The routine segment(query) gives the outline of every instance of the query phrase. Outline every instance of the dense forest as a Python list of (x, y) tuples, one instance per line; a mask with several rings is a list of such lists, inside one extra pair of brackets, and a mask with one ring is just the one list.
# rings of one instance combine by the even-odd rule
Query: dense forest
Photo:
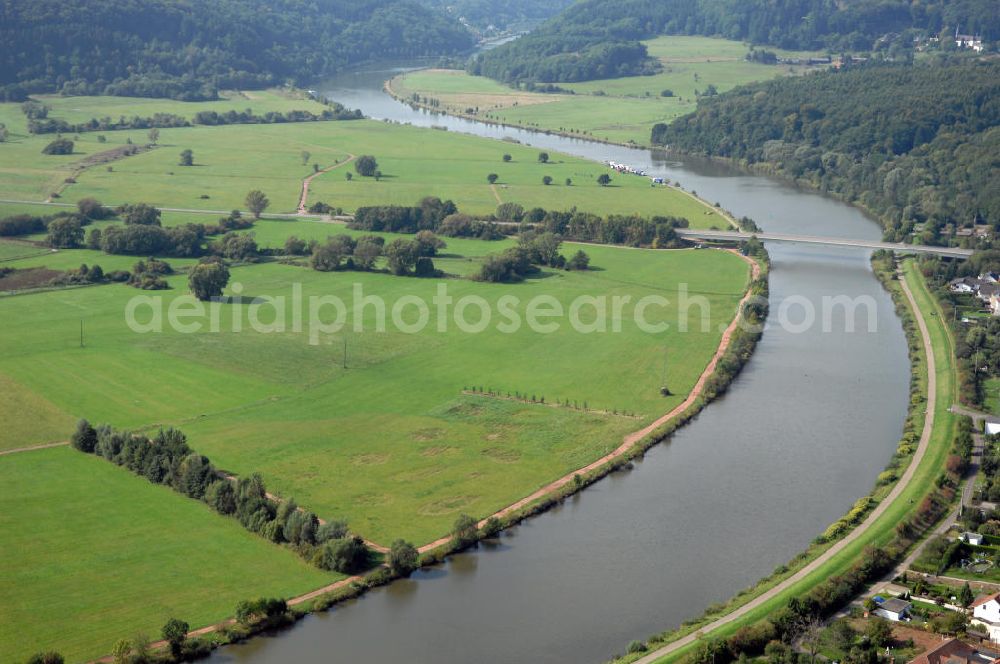
[(572, 4), (574, 0), (505, 0), (501, 3), (494, 0), (418, 0), (421, 4), (446, 13), (461, 20), (484, 36), (504, 31), (526, 29), (539, 22), (552, 17)]
[(58, 91), (68, 94), (106, 94), (130, 96), (162, 96), (188, 100), (214, 98), (217, 89), (260, 87), (287, 82), (306, 83), (350, 64), (378, 58), (462, 53), (473, 46), (473, 35), (456, 21), (410, 0), (212, 0), (103, 0), (97, 3), (80, 0), (0, 0), (0, 99), (19, 100), (32, 93)]
[(923, 243), (939, 243), (951, 223), (958, 227), (980, 223), (1000, 226), (1000, 62), (957, 60), (940, 64), (863, 66), (799, 77), (788, 77), (738, 88), (715, 97), (701, 99), (697, 111), (667, 125), (657, 124), (652, 131), (652, 142), (686, 151), (730, 158), (784, 175), (868, 208), (883, 220), (888, 240), (903, 240), (915, 230)]
[[(814, 49), (870, 51), (881, 36), (911, 31), (952, 32), (959, 27), (963, 33), (981, 34), (987, 42), (1000, 38), (1000, 7), (995, 0), (857, 0), (842, 2), (834, 0), (622, 0), (611, 3), (600, 0), (581, 0), (525, 37), (483, 54), (469, 64), (470, 72), (510, 83), (532, 82), (567, 82), (630, 75), (650, 70), (656, 63), (649, 59), (639, 40), (665, 34), (717, 36), (792, 49)], [(903, 34), (908, 44), (912, 45), (912, 35)]]

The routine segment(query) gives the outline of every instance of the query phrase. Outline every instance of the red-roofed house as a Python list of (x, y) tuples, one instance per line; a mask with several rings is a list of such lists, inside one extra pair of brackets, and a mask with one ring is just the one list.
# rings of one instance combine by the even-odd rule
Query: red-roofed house
[(997, 661), (994, 653), (983, 652), (957, 639), (953, 638), (942, 642), (941, 644), (910, 661), (909, 664), (991, 664)]
[(973, 612), (972, 623), (983, 627), (987, 630), (991, 641), (1000, 641), (1000, 593), (995, 593), (977, 599), (971, 606)]

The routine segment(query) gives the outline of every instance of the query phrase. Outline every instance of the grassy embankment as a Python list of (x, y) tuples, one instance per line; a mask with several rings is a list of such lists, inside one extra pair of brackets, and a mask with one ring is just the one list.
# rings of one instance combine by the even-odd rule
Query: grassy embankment
[[(515, 90), (489, 78), (471, 76), (457, 70), (426, 70), (409, 73), (394, 79), (390, 86), (399, 99), (410, 102), (414, 94), (439, 101), (438, 109), (487, 121), (556, 132), (622, 144), (648, 145), (651, 127), (658, 122), (667, 122), (696, 108), (697, 96), (711, 84), (720, 92), (748, 83), (778, 76), (800, 74), (809, 68), (795, 65), (766, 65), (744, 61), (749, 46), (739, 42), (715, 38), (688, 36), (663, 36), (645, 42), (651, 56), (660, 59), (664, 70), (654, 75), (558, 84), (562, 88), (573, 93), (539, 93)], [(769, 49), (786, 58), (805, 57), (818, 54)], [(661, 96), (664, 90), (673, 91), (672, 97)]]
[[(42, 155), (41, 150), (55, 135), (28, 135), (26, 121), (18, 104), (0, 104), (0, 121), (12, 131), (10, 141), (0, 144), (0, 200), (46, 201), (56, 192), (60, 201), (72, 202), (89, 195), (111, 204), (142, 201), (165, 207), (211, 210), (242, 208), (248, 190), (261, 188), (271, 200), (270, 212), (296, 212), (303, 179), (313, 173), (313, 164), (326, 168), (363, 153), (376, 156), (383, 178), (360, 178), (349, 163), (317, 177), (311, 184), (309, 202), (322, 201), (350, 212), (358, 206), (380, 204), (412, 205), (428, 194), (454, 200), (463, 212), (480, 215), (492, 213), (500, 202), (517, 202), (526, 208), (567, 209), (572, 207), (601, 214), (671, 215), (688, 218), (693, 227), (729, 226), (722, 214), (669, 187), (651, 187), (647, 178), (617, 175), (601, 164), (553, 152), (548, 164), (538, 163), (539, 149), (459, 134), (370, 121), (313, 122), (263, 125), (200, 126), (159, 130), (158, 147), (147, 152), (84, 168), (86, 159), (98, 153), (148, 141), (145, 129), (79, 133), (73, 155)], [(114, 114), (148, 115), (161, 110), (191, 117), (200, 104), (140, 99), (134, 108), (119, 98), (44, 99), (51, 106), (50, 117), (77, 120)], [(238, 97), (211, 105), (262, 112), (265, 108)], [(186, 148), (194, 151), (194, 167), (179, 166), (179, 153)], [(0, 216), (31, 210), (23, 205), (1, 204)], [(613, 177), (610, 187), (598, 186), (597, 177), (608, 172)], [(308, 100), (296, 102), (315, 112), (323, 107)], [(493, 187), (486, 180), (491, 172), (500, 177)], [(543, 176), (552, 177), (552, 185), (543, 185)], [(503, 154), (511, 154), (511, 162), (502, 161)], [(310, 153), (304, 165), (302, 152)]]
[[(789, 598), (802, 596), (813, 587), (827, 579), (845, 573), (854, 565), (867, 545), (883, 546), (894, 538), (896, 525), (907, 518), (919, 503), (943, 468), (955, 434), (956, 420), (948, 410), (955, 401), (957, 385), (952, 344), (937, 304), (911, 259), (904, 263), (904, 272), (927, 326), (935, 353), (937, 388), (933, 401), (935, 420), (927, 451), (908, 486), (871, 526), (865, 536), (851, 543), (829, 559), (818, 569), (739, 618), (711, 632), (711, 639), (724, 639), (743, 627), (765, 618), (773, 611), (787, 604)], [(723, 609), (703, 618), (689, 623), (677, 630), (665, 633), (650, 644), (651, 650), (689, 634), (766, 592), (822, 553), (829, 545), (811, 549), (796, 559), (786, 572), (774, 575), (769, 580), (741, 593)], [(917, 388), (911, 404), (911, 418), (917, 415), (922, 423), (922, 407), (927, 390), (927, 367), (919, 335), (915, 323), (907, 328), (911, 349), (917, 353), (911, 356)], [(660, 658), (657, 663), (677, 661), (697, 646), (697, 641)], [(897, 302), (906, 302), (898, 282), (888, 281), (888, 286)], [(621, 661), (636, 660), (642, 655), (634, 655)]]
[(0, 480), (5, 488), (0, 501), (0, 537), (4, 542), (4, 563), (0, 571), (0, 590), (4, 597), (0, 634), (5, 661), (23, 661), (34, 652), (56, 648), (70, 661), (79, 661), (107, 654), (116, 640), (142, 633), (157, 641), (162, 624), (176, 616), (197, 627), (231, 614), (238, 600), (262, 596), (294, 596), (343, 577), (313, 568), (290, 551), (276, 546), (245, 530), (236, 520), (217, 515), (205, 505), (133, 475), (104, 461), (65, 447), (0, 457)]

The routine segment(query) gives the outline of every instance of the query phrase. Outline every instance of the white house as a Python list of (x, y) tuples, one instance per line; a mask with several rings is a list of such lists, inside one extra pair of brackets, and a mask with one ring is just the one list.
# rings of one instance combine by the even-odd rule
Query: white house
[(971, 293), (975, 293), (978, 289), (978, 281), (970, 278), (955, 278), (949, 284), (949, 289), (951, 292), (968, 294)]
[(982, 52), (984, 47), (980, 37), (971, 35), (956, 35), (955, 41), (958, 48), (967, 48), (972, 50), (975, 52)]
[(981, 546), (984, 541), (984, 537), (982, 534), (971, 532), (963, 532), (960, 539), (964, 542), (974, 546)]
[(911, 606), (910, 603), (898, 598), (883, 600), (874, 611), (875, 614), (894, 622), (904, 621), (908, 619), (908, 612)]
[(973, 613), (972, 624), (982, 626), (988, 633), (991, 641), (1000, 641), (1000, 601), (998, 601), (999, 593), (995, 593), (978, 599), (972, 604)]

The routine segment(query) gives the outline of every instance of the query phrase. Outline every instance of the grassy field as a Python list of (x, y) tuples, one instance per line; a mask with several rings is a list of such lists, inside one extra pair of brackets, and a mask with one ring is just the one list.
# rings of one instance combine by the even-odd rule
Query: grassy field
[[(232, 472), (263, 472), (271, 487), (328, 517), (346, 517), (364, 536), (387, 542), (398, 536), (425, 543), (446, 531), (459, 512), (486, 515), (617, 446), (622, 436), (682, 401), (720, 340), (720, 327), (730, 319), (748, 278), (746, 264), (729, 254), (712, 251), (670, 252), (587, 246), (595, 270), (584, 272), (547, 271), (522, 285), (479, 284), (465, 279), (421, 280), (362, 273), (320, 273), (279, 262), (233, 268), (231, 288), (239, 281), (244, 296), (288, 295), (292, 283), (301, 284), (303, 295), (328, 294), (343, 298), (352, 311), (354, 284), (392, 304), (407, 295), (430, 300), (444, 284), (455, 299), (476, 294), (492, 306), (493, 324), (481, 334), (460, 332), (451, 321), (446, 332), (438, 332), (436, 312), (429, 329), (414, 335), (393, 329), (374, 332), (375, 309), (365, 309), (365, 330), (320, 335), (313, 346), (303, 333), (262, 334), (248, 329), (246, 307), (225, 307), (220, 333), (133, 333), (123, 322), (126, 303), (140, 292), (119, 284), (1, 298), (0, 344), (13, 350), (0, 358), (3, 421), (15, 423), (0, 433), (0, 448), (49, 440), (77, 416), (131, 427), (176, 423), (190, 434), (192, 446)], [(497, 299), (506, 294), (520, 298), (520, 316), (529, 298), (544, 294), (565, 305), (582, 295), (632, 296), (622, 313), (622, 332), (581, 334), (564, 321), (556, 333), (540, 334), (524, 327), (511, 335), (498, 331)], [(704, 333), (696, 321), (688, 333), (677, 330), (680, 319), (698, 320), (702, 310), (650, 307), (647, 317), (671, 323), (668, 331), (652, 335), (638, 329), (631, 318), (635, 301), (646, 295), (664, 295), (674, 302), (680, 283), (710, 303), (710, 323)], [(506, 244), (453, 240), (435, 265), (452, 276), (472, 273), (484, 253), (500, 251)], [(262, 245), (280, 245), (289, 234), (320, 238), (344, 230), (340, 226), (310, 222), (259, 222), (254, 230)], [(78, 266), (82, 261), (112, 270), (135, 260), (76, 249), (9, 263), (18, 266)], [(463, 395), (463, 387), (488, 387), (619, 412), (606, 414)], [(50, 403), (50, 421), (44, 428), (19, 405), (34, 401)], [(664, 348), (672, 353), (667, 379), (675, 396), (660, 397)], [(186, 293), (186, 276), (171, 277), (172, 290), (162, 293), (167, 303)], [(233, 310), (237, 310), (244, 332), (233, 333)], [(79, 348), (80, 320), (84, 320), (85, 347)], [(465, 318), (478, 321), (478, 308), (472, 307)], [(585, 308), (579, 317), (591, 321), (593, 309)], [(343, 369), (344, 341), (348, 349), (348, 369)]]
[[(457, 70), (426, 70), (409, 73), (394, 80), (393, 88), (402, 97), (408, 99), (414, 94), (439, 100), (445, 110), (476, 115), (485, 119), (508, 124), (579, 134), (620, 143), (648, 144), (650, 128), (657, 122), (666, 122), (695, 109), (698, 95), (710, 84), (722, 92), (738, 85), (779, 76), (799, 74), (807, 70), (804, 66), (755, 64), (744, 60), (748, 47), (743, 43), (714, 38), (687, 36), (664, 36), (645, 42), (651, 56), (660, 60), (664, 69), (656, 75), (558, 84), (572, 93), (547, 94), (514, 90), (488, 78), (471, 76)], [(778, 50), (776, 54), (783, 58), (806, 57), (819, 54)], [(664, 90), (671, 90), (674, 96), (661, 96)]]
[[(927, 492), (943, 468), (956, 432), (956, 420), (949, 410), (957, 397), (957, 382), (954, 363), (954, 348), (940, 310), (913, 261), (909, 260), (903, 265), (906, 278), (922, 315), (926, 323), (934, 350), (937, 375), (937, 391), (933, 398), (935, 421), (928, 449), (910, 484), (875, 522), (866, 535), (841, 550), (820, 568), (799, 582), (741, 618), (711, 632), (711, 638), (725, 638), (741, 628), (765, 617), (774, 610), (785, 605), (791, 597), (800, 597), (819, 582), (845, 572), (856, 562), (867, 545), (883, 546), (895, 536), (895, 526), (904, 519)], [(677, 661), (695, 646), (691, 645), (676, 651), (657, 661), (663, 663)], [(926, 394), (927, 369), (925, 361), (921, 361), (917, 377)], [(892, 283), (892, 289), (899, 289), (898, 284)]]
[[(103, 144), (95, 131), (78, 135), (73, 155), (55, 156), (40, 153), (53, 136), (26, 135), (26, 121), (17, 104), (0, 104), (0, 120), (13, 130), (12, 140), (0, 144), (0, 199), (19, 201), (46, 201), (56, 194), (65, 202), (91, 195), (106, 203), (147, 202), (163, 207), (210, 210), (225, 210), (242, 207), (248, 190), (261, 188), (271, 200), (271, 212), (295, 212), (304, 178), (313, 172), (313, 166), (341, 166), (314, 179), (308, 202), (323, 201), (351, 212), (358, 206), (378, 204), (414, 204), (428, 194), (454, 200), (463, 212), (482, 215), (492, 213), (500, 202), (517, 202), (528, 208), (567, 209), (573, 207), (602, 214), (674, 215), (688, 218), (694, 227), (729, 226), (721, 215), (681, 192), (663, 186), (651, 187), (648, 178), (616, 175), (600, 164), (554, 153), (548, 164), (538, 163), (538, 149), (459, 134), (370, 121), (327, 122), (262, 125), (201, 126), (161, 130), (157, 148), (109, 163), (85, 167), (84, 160), (132, 142), (146, 144), (146, 131), (105, 131)], [(120, 110), (124, 101), (111, 98), (52, 99), (54, 118), (78, 108), (82, 115)], [(383, 178), (345, 178), (354, 167), (344, 162), (354, 155), (376, 155)], [(143, 113), (158, 109), (190, 113), (189, 104), (162, 100), (140, 100)], [(179, 153), (186, 148), (194, 151), (194, 167), (179, 166)], [(23, 204), (6, 203), (0, 209), (5, 215), (25, 211)], [(595, 180), (603, 173), (612, 173), (612, 186), (600, 187)], [(495, 187), (486, 182), (491, 172), (500, 176)], [(302, 163), (302, 151), (309, 152), (309, 163)], [(543, 185), (543, 176), (552, 177), (553, 185)], [(501, 161), (504, 154), (512, 154), (510, 163)]]
[[(287, 112), (295, 110), (303, 110), (318, 114), (325, 109), (324, 105), (310, 99), (302, 92), (290, 89), (271, 89), (251, 91), (221, 91), (219, 100), (191, 102), (152, 98), (126, 97), (37, 95), (32, 97), (50, 107), (49, 117), (67, 121), (72, 124), (85, 122), (91, 119), (109, 117), (115, 120), (122, 116), (129, 118), (136, 116), (149, 117), (157, 113), (169, 113), (192, 120), (199, 111), (211, 111), (222, 112), (231, 110), (242, 111), (250, 108), (258, 116), (269, 112)], [(143, 134), (143, 130), (134, 130), (133, 136)]]
[(0, 500), (0, 535), (4, 543), (4, 563), (0, 568), (0, 590), (5, 598), (0, 609), (0, 635), (4, 662), (23, 661), (35, 651), (57, 649), (70, 661), (82, 661), (108, 653), (116, 640), (144, 633), (156, 641), (163, 624), (171, 617), (180, 618), (197, 627), (231, 616), (237, 601), (262, 595), (291, 597), (335, 581), (339, 576), (312, 568), (295, 555), (244, 530), (237, 521), (214, 514), (206, 506), (133, 475), (101, 459), (64, 447), (0, 457), (0, 482), (5, 487)]

